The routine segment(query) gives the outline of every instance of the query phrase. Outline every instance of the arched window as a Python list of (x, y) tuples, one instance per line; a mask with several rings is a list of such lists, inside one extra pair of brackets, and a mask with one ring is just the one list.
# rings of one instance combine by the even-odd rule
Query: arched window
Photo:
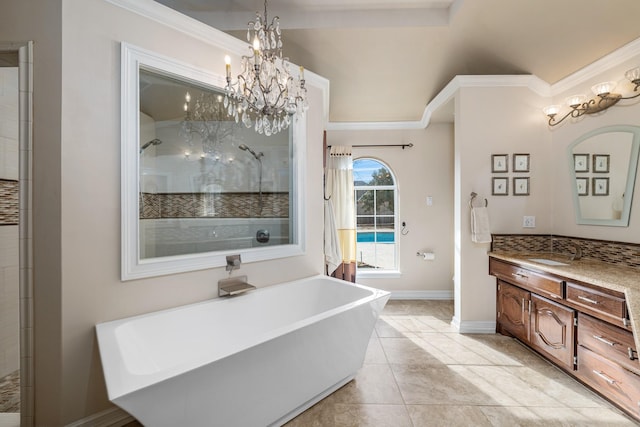
[(353, 166), (356, 212), (357, 254), (357, 261), (358, 271), (362, 273), (370, 271), (394, 271), (398, 269), (397, 230), (397, 192), (396, 181), (390, 168), (379, 160), (368, 158), (354, 159)]

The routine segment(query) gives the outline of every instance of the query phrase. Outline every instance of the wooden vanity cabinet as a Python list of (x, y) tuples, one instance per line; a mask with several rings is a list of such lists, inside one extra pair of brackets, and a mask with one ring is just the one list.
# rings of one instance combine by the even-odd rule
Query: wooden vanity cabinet
[(531, 300), (531, 321), (530, 344), (534, 349), (552, 359), (558, 364), (569, 370), (573, 370), (575, 367), (574, 361), (575, 351), (575, 310), (556, 303), (536, 295), (532, 293)]
[(490, 257), (489, 273), (497, 278), (497, 309), (496, 332), (515, 337), (624, 410), (636, 419), (640, 421), (640, 363), (630, 322), (624, 294), (587, 283), (576, 282)]
[(497, 306), (497, 332), (515, 337), (557, 363), (570, 370), (574, 370), (574, 336), (575, 332), (574, 323), (575, 311), (561, 305), (498, 279)]
[(497, 306), (497, 331), (505, 335), (513, 336), (524, 342), (529, 342), (530, 322), (529, 304), (531, 296), (530, 292), (517, 287), (498, 279)]

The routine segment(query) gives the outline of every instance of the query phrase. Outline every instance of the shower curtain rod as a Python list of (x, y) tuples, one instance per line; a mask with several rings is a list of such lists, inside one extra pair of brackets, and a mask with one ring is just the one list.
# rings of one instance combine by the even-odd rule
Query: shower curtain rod
[[(361, 148), (368, 147), (366, 148), (375, 147), (401, 147), (404, 151), (405, 147), (407, 147), (411, 148), (415, 144), (411, 143), (407, 143), (409, 144), (383, 144), (377, 145), (373, 144), (369, 145), (368, 144), (362, 145), (353, 145), (350, 147), (355, 148)], [(332, 146), (327, 144), (327, 148), (331, 148)]]

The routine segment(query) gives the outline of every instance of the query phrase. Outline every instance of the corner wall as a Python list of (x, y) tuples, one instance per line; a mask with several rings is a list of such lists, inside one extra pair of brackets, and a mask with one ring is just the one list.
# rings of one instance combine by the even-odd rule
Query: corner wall
[[(480, 200), (487, 198), (492, 233), (549, 233), (552, 229), (552, 215), (550, 210), (553, 166), (549, 163), (551, 138), (546, 130), (543, 117), (540, 112), (546, 101), (525, 87), (461, 87), (456, 95), (455, 106), (455, 209), (455, 312), (453, 322), (462, 332), (489, 332), (495, 328), (495, 279), (488, 275), (488, 255), (490, 244), (472, 243), (471, 238), (469, 199), (471, 192), (476, 192)], [(509, 161), (509, 173), (491, 173), (491, 154), (507, 154)], [(530, 173), (513, 173), (513, 153), (530, 154)], [(513, 196), (513, 179), (517, 176), (530, 177), (530, 196)], [(492, 196), (492, 177), (504, 177), (509, 178), (509, 196)], [(536, 229), (526, 229), (522, 227), (523, 215), (536, 216)]]

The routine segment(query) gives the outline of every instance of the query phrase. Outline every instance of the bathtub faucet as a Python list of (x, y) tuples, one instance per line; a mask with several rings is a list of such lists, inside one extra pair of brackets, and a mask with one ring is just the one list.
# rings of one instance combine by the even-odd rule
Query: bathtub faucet
[(240, 294), (257, 288), (253, 285), (249, 284), (247, 281), (247, 275), (226, 279), (222, 279), (218, 281), (218, 296), (222, 297), (225, 296), (231, 296)]

